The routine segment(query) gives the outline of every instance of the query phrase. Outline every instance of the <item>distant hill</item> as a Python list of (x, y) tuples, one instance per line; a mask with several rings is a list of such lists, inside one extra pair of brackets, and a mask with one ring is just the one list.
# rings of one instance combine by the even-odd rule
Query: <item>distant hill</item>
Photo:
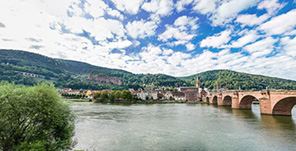
[[(178, 78), (162, 74), (135, 74), (122, 70), (116, 69), (112, 69), (101, 67), (91, 65), (86, 63), (68, 60), (57, 59), (51, 58), (37, 54), (24, 51), (14, 50), (6, 50), (0, 49), (0, 80), (3, 80), (20, 84), (31, 85), (36, 84), (41, 81), (45, 81), (53, 83), (59, 87), (69, 87), (77, 89), (121, 89), (126, 89), (130, 87), (134, 88), (138, 88), (146, 84), (152, 84), (156, 86), (162, 85), (167, 86), (184, 85), (185, 81)], [(120, 78), (124, 85), (116, 85), (112, 84), (100, 83), (86, 82), (85, 79), (87, 79), (89, 72), (93, 72), (95, 74), (103, 75), (106, 77), (116, 77)], [(46, 76), (46, 80), (22, 76), (20, 72), (24, 72), (36, 74)], [(57, 79), (55, 80), (48, 80), (50, 79)]]
[[(216, 84), (218, 80), (222, 88), (224, 87), (230, 89), (239, 89), (239, 87), (244, 90), (259, 90), (266, 89), (267, 86), (270, 89), (296, 89), (296, 81), (283, 79), (279, 78), (251, 74), (239, 72), (237, 72), (229, 70), (211, 70), (213, 71), (208, 71), (197, 74), (200, 78), (202, 87), (206, 86), (207, 88), (212, 89), (216, 89)], [(182, 79), (190, 83), (191, 84), (195, 83), (196, 77), (196, 75), (191, 75), (193, 76), (183, 77), (179, 78)]]
[[(70, 87), (76, 89), (122, 89), (133, 88), (137, 89), (146, 85), (163, 86), (195, 86), (196, 75), (185, 77), (175, 77), (163, 74), (135, 74), (123, 70), (106, 68), (92, 65), (85, 63), (76, 61), (57, 59), (51, 58), (37, 54), (18, 50), (6, 50), (0, 49), (0, 80), (14, 82), (18, 84), (33, 85), (43, 81), (54, 84), (58, 87)], [(214, 70), (201, 73), (198, 74), (202, 82), (202, 86), (205, 86), (210, 89), (216, 88), (217, 79), (222, 87), (226, 87), (230, 89), (238, 89), (240, 87), (245, 90), (258, 89), (265, 89), (266, 85), (271, 89), (296, 89), (296, 81), (288, 80), (283, 79), (237, 72), (228, 70)], [(110, 83), (99, 83), (88, 81), (86, 80), (88, 76), (89, 72), (91, 72), (95, 75), (102, 75), (105, 77), (118, 77), (123, 83), (123, 85), (118, 85)], [(28, 77), (22, 75), (22, 72), (30, 73), (44, 76), (44, 79)]]

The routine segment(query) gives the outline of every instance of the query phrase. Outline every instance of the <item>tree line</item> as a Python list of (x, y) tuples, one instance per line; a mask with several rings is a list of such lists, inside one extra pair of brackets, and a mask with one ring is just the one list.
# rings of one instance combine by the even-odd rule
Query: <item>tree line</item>
[(118, 102), (122, 102), (133, 101), (135, 99), (130, 91), (127, 90), (119, 91), (120, 90), (108, 92), (107, 90), (103, 90), (102, 92), (97, 92), (93, 94), (93, 98), (95, 102), (112, 102), (110, 103)]

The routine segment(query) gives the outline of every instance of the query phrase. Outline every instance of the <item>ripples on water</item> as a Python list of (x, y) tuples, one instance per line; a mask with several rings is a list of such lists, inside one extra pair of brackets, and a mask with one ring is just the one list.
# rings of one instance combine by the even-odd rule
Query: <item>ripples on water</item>
[(151, 150), (196, 150), (207, 151), (217, 150), (221, 151), (238, 150), (244, 150), (248, 151), (257, 150), (275, 151), (282, 150), (296, 150), (296, 146), (295, 142), (296, 134), (295, 128), (296, 122), (295, 108), (292, 117), (263, 115), (260, 115), (259, 105), (253, 105), (251, 110), (234, 110), (229, 107), (224, 107), (201, 104), (165, 104), (143, 105), (107, 105), (84, 102), (76, 102), (72, 104), (74, 110), (77, 115), (76, 126), (76, 134), (75, 139), (79, 142), (74, 149), (95, 150), (100, 150), (104, 151), (111, 150), (130, 150), (134, 151)]

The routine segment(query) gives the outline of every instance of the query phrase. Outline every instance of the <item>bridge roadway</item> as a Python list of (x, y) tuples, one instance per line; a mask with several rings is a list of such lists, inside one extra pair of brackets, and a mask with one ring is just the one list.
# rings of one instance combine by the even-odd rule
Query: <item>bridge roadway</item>
[(254, 101), (259, 101), (260, 109), (260, 113), (262, 114), (277, 115), (282, 115), (291, 116), (291, 112), (293, 108), (296, 103), (296, 91), (286, 91), (278, 90), (272, 91), (268, 90), (256, 91), (245, 91), (232, 90), (228, 91), (216, 92), (211, 92), (207, 94), (205, 94), (201, 96), (201, 100), (206, 103), (212, 104), (216, 104), (220, 106), (230, 106), (234, 109), (244, 109), (251, 110), (253, 100)]

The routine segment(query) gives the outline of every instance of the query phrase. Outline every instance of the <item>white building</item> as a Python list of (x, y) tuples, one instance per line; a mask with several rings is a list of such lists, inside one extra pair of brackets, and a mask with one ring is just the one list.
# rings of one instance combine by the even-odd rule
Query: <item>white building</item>
[(137, 97), (143, 100), (147, 100), (146, 99), (148, 96), (149, 100), (153, 99), (154, 100), (158, 99), (158, 92), (156, 91), (139, 91), (141, 92), (137, 93)]

